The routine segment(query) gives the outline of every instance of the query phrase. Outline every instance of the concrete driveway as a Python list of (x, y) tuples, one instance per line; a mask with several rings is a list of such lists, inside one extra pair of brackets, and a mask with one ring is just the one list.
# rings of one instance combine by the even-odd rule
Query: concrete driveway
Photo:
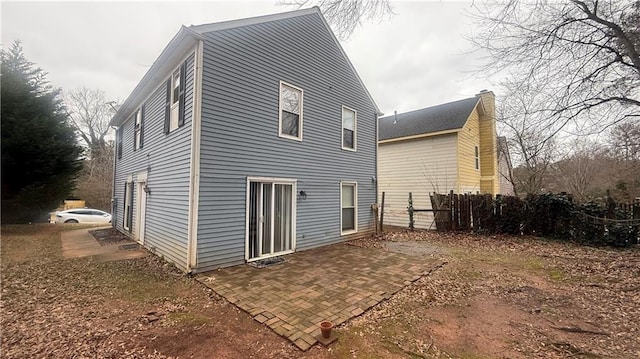
[(132, 240), (130, 244), (131, 249), (122, 243), (113, 245), (101, 245), (88, 231), (102, 229), (110, 227), (92, 227), (61, 232), (61, 241), (63, 257), (67, 259), (71, 258), (88, 257), (92, 257), (98, 262), (106, 262), (145, 257), (149, 254), (146, 250), (136, 245)]

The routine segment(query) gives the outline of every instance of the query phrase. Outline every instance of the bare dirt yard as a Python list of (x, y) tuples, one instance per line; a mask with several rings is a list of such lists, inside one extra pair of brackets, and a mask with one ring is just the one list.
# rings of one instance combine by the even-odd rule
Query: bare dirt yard
[(587, 247), (527, 237), (492, 237), (463, 234), (442, 234), (426, 232), (397, 232), (353, 243), (376, 250), (388, 250), (443, 260), (445, 265), (401, 290), (398, 294), (337, 329), (339, 341), (327, 348), (318, 345), (305, 353), (217, 295), (155, 256), (115, 262), (99, 263), (91, 258), (62, 259), (59, 231), (80, 228), (76, 225), (31, 225), (27, 226), (3, 226), (1, 240), (0, 357), (8, 358), (399, 358), (640, 358), (640, 250), (636, 248), (623, 250)]

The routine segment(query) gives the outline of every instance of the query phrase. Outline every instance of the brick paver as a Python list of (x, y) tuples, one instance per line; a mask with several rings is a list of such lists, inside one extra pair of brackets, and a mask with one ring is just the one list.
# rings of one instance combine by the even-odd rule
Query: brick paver
[(317, 342), (315, 336), (320, 334), (319, 323), (327, 319), (338, 325), (360, 315), (383, 300), (387, 300), (405, 286), (430, 272), (438, 264), (435, 260), (389, 252), (378, 249), (368, 249), (342, 244), (338, 244), (286, 255), (286, 263), (260, 269), (245, 265), (236, 266), (199, 274), (196, 279), (251, 315), (255, 320), (268, 326), (278, 334), (290, 340), (302, 350), (307, 350)]

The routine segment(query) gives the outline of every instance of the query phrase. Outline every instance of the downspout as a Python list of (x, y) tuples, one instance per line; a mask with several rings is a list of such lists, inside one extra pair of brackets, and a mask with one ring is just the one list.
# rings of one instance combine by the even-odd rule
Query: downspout
[(375, 203), (378, 204), (379, 194), (379, 190), (378, 181), (379, 177), (378, 168), (378, 153), (379, 145), (378, 141), (379, 127), (379, 115), (381, 115), (381, 113), (377, 112), (379, 113), (375, 113), (375, 120), (376, 124), (375, 131), (375, 145), (376, 143), (375, 150), (375, 188), (376, 198)]
[(379, 192), (379, 187), (378, 182), (379, 184), (378, 162), (379, 144), (379, 116), (384, 114), (378, 110), (375, 114), (375, 175), (375, 202), (378, 212), (373, 214), (379, 216), (373, 220), (376, 227), (373, 232), (377, 234), (378, 228), (378, 221), (380, 217), (382, 209), (379, 203), (379, 199), (381, 194)]
[[(115, 137), (113, 153), (112, 176), (112, 187), (111, 208), (112, 216), (111, 225), (113, 229), (118, 229), (116, 228), (117, 218), (117, 212), (116, 214), (117, 205), (115, 196), (116, 180), (116, 172), (117, 150), (117, 132)], [(117, 127), (111, 125), (111, 128), (117, 131)]]

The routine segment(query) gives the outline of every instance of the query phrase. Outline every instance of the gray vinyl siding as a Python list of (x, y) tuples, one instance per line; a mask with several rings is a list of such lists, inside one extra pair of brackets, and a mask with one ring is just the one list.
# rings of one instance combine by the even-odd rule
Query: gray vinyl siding
[[(297, 179), (297, 192), (304, 190), (307, 194), (306, 201), (297, 196), (297, 251), (341, 241), (340, 225), (340, 181), (358, 182), (358, 227), (361, 232), (372, 229), (373, 218), (370, 207), (376, 200), (376, 187), (372, 179), (376, 174), (376, 128), (375, 107), (317, 13), (288, 19), (214, 32), (205, 34), (203, 61), (202, 114), (197, 262), (198, 271), (243, 263), (245, 254), (245, 217), (247, 177), (271, 177)], [(303, 142), (278, 137), (279, 84), (281, 80), (304, 90), (303, 111)], [(342, 104), (357, 111), (357, 152), (342, 150)]]
[(134, 122), (132, 117), (123, 124), (123, 151), (121, 160), (116, 158), (115, 189), (116, 208), (115, 224), (116, 228), (133, 237), (136, 231), (135, 224), (137, 189), (134, 182), (133, 205), (133, 217), (131, 233), (123, 229), (124, 199), (124, 185), (129, 175), (133, 175), (133, 181), (136, 182), (136, 174), (147, 171), (147, 184), (152, 193), (147, 196), (144, 245), (158, 255), (163, 257), (183, 269), (187, 270), (187, 248), (191, 142), (191, 130), (193, 110), (194, 56), (192, 52), (187, 59), (187, 68), (185, 86), (185, 124), (168, 134), (164, 134), (164, 127), (167, 75), (145, 101), (144, 132), (143, 148), (133, 151)]

